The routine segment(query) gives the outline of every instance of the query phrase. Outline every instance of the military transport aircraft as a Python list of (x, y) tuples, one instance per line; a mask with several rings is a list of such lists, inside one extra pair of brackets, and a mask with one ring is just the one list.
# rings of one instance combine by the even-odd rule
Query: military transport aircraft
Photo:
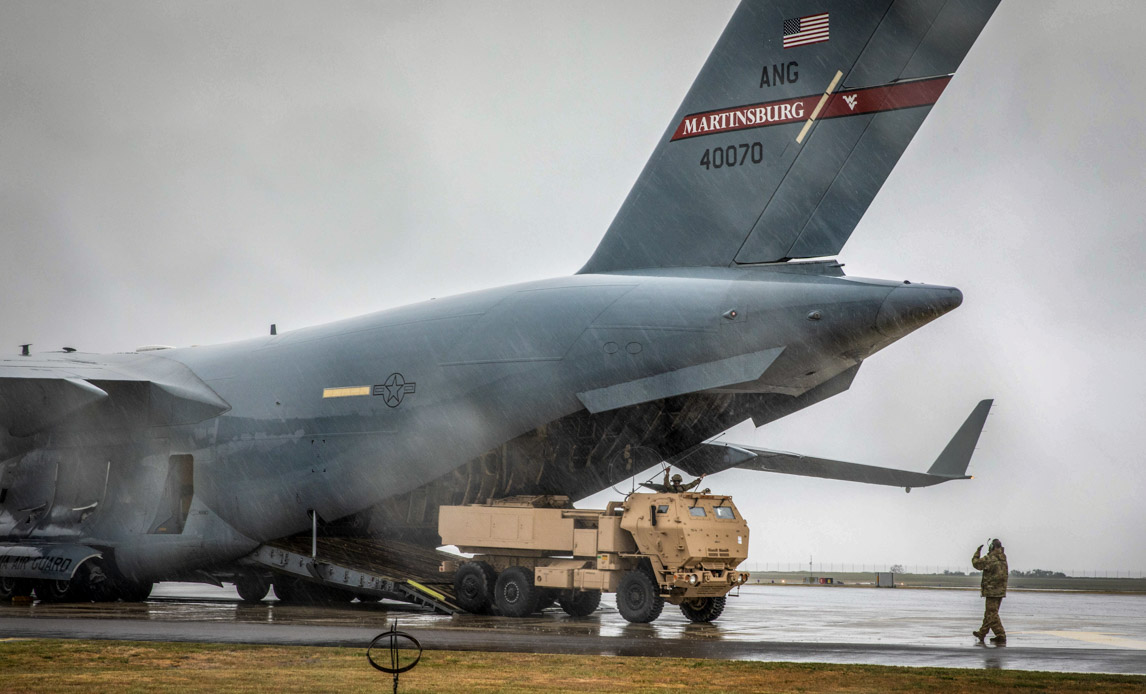
[(696, 474), (737, 467), (915, 488), (963, 478), (991, 401), (981, 402), (926, 474), (708, 442), (748, 418), (758, 427), (848, 389), (864, 359), (962, 303), (958, 288), (846, 277), (836, 257), (993, 12), (999, 0), (746, 0), (736, 11), (595, 252), (575, 275), (492, 289), (231, 344), (98, 355), (75, 352), (27, 353), (0, 360), (0, 588), (7, 596), (35, 589), (40, 599), (145, 597), (153, 581), (202, 576), (243, 576), (240, 559), (265, 542), (308, 530), (316, 522), (436, 544), (437, 506), (518, 494), (590, 495), (663, 461)]

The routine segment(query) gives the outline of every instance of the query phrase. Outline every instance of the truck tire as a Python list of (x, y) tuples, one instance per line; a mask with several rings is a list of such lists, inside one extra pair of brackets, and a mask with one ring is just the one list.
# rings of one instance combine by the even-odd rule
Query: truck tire
[(722, 613), (726, 603), (726, 597), (722, 596), (714, 598), (697, 598), (684, 600), (680, 606), (682, 613), (691, 621), (695, 623), (705, 623), (715, 621)]
[(484, 614), (490, 611), (497, 579), (497, 573), (488, 563), (479, 561), (469, 561), (462, 564), (456, 571), (454, 582), (458, 605), (468, 612), (476, 614)]
[(585, 617), (593, 613), (599, 606), (601, 599), (601, 591), (590, 590), (588, 591), (576, 591), (571, 596), (566, 593), (558, 597), (558, 602), (563, 610), (570, 616), (575, 617)]
[(540, 591), (533, 584), (533, 569), (517, 566), (513, 566), (501, 573), (496, 582), (495, 589), (495, 603), (498, 609), (503, 615), (513, 617), (526, 617), (536, 611)]
[(241, 575), (236, 577), (235, 586), (240, 597), (244, 603), (252, 604), (259, 603), (268, 595), (271, 583), (262, 575), (255, 573)]
[(628, 621), (634, 623), (648, 623), (655, 620), (661, 614), (664, 604), (664, 598), (660, 596), (658, 584), (647, 571), (639, 569), (629, 571), (622, 577), (617, 593), (617, 606), (622, 616)]

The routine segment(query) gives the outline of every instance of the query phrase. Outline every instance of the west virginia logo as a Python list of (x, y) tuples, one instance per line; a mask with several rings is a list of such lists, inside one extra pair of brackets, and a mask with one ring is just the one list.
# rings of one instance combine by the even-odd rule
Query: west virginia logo
[(849, 110), (854, 110), (856, 106), (858, 99), (858, 95), (854, 94), (849, 95), (845, 95), (843, 98), (849, 107)]

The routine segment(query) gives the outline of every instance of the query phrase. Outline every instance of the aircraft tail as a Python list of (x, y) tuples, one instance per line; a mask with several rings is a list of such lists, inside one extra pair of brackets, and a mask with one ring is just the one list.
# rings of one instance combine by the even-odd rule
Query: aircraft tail
[(581, 273), (600, 273), (645, 268), (747, 264), (837, 255), (994, 11), (1000, 0), (746, 0), (739, 6), (604, 237)]

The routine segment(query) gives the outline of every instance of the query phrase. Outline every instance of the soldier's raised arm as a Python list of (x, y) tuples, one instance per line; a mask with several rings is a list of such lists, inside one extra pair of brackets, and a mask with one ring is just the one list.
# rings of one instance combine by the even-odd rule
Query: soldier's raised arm
[(987, 564), (987, 559), (980, 556), (984, 545), (980, 545), (976, 550), (971, 560), (973, 567), (978, 570), (984, 569)]

